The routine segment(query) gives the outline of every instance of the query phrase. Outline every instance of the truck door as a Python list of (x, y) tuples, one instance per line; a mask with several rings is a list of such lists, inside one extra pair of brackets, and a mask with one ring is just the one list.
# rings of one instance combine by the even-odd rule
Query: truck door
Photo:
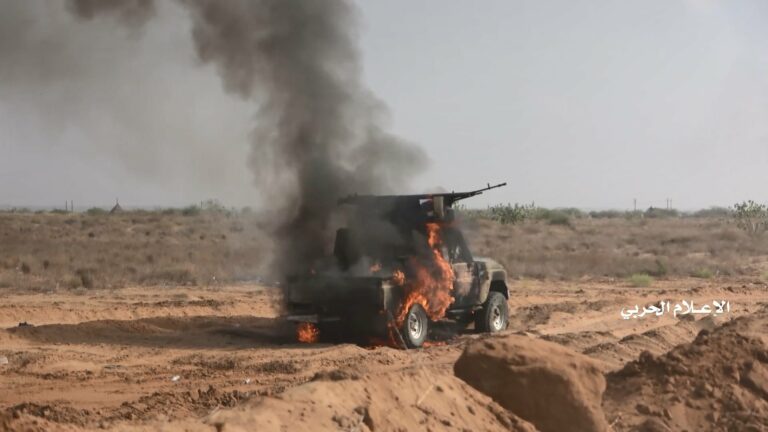
[(454, 296), (455, 300), (454, 305), (459, 306), (468, 306), (474, 303), (474, 298), (477, 297), (475, 284), (474, 282), (476, 279), (473, 274), (474, 263), (456, 262), (452, 264), (455, 277), (454, 286)]
[(444, 229), (445, 248), (444, 253), (449, 259), (455, 276), (454, 285), (454, 291), (453, 295), (455, 299), (454, 306), (468, 306), (474, 304), (479, 292), (479, 287), (477, 273), (477, 266), (472, 257), (466, 245), (461, 232), (453, 227)]

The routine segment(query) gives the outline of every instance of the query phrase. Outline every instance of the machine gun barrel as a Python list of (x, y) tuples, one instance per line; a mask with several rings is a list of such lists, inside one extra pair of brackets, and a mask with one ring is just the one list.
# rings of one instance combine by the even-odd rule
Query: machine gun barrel
[(433, 194), (433, 196), (442, 196), (445, 201), (445, 204), (449, 206), (457, 201), (479, 195), (486, 191), (493, 189), (502, 187), (508, 184), (505, 182), (494, 185), (489, 184), (484, 188), (466, 192), (455, 192), (447, 193)]
[(432, 199), (437, 198), (443, 201), (445, 206), (450, 206), (457, 201), (479, 195), (486, 191), (493, 189), (502, 187), (508, 184), (504, 182), (494, 185), (488, 183), (486, 187), (475, 190), (463, 192), (456, 192), (410, 195), (352, 195), (339, 199), (339, 204), (370, 204), (378, 202), (383, 202), (395, 200), (406, 200), (411, 199), (415, 200)]

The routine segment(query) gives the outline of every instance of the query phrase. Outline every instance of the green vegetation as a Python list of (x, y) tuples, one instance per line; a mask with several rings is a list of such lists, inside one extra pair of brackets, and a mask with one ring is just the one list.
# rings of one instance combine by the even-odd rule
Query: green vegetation
[(503, 225), (519, 223), (529, 218), (531, 214), (535, 209), (534, 204), (526, 205), (521, 205), (517, 203), (513, 205), (509, 204), (504, 205), (500, 204), (488, 207), (487, 209), (470, 209), (462, 205), (457, 206), (456, 211), (460, 214), (462, 218), (470, 220), (482, 219), (496, 221)]
[(648, 287), (654, 282), (654, 278), (647, 274), (643, 273), (636, 273), (638, 274), (633, 274), (628, 278), (628, 282), (635, 287)]
[(181, 209), (181, 214), (184, 216), (195, 216), (199, 214), (201, 210), (197, 205), (191, 205)]
[(666, 276), (668, 272), (668, 268), (667, 267), (662, 260), (657, 258), (655, 261), (656, 269), (653, 271), (648, 273), (651, 275), (657, 277), (662, 277)]
[(90, 289), (94, 288), (94, 276), (95, 270), (88, 268), (79, 268), (75, 270), (75, 274), (79, 280), (80, 284), (83, 288)]
[(596, 219), (604, 219), (617, 218), (624, 217), (626, 212), (615, 210), (605, 210), (601, 211), (593, 211), (589, 212), (589, 217)]
[(95, 216), (107, 214), (107, 212), (105, 209), (97, 207), (93, 207), (86, 210), (86, 214), (91, 216)]
[(708, 268), (701, 268), (693, 271), (691, 275), (692, 277), (704, 279), (709, 279), (713, 277), (714, 276), (714, 272)]
[(650, 207), (645, 210), (596, 210), (587, 212), (579, 209), (570, 207), (562, 208), (553, 208), (537, 207), (534, 203), (528, 204), (498, 204), (482, 209), (472, 209), (462, 206), (457, 207), (458, 212), (466, 219), (482, 219), (496, 221), (503, 225), (516, 224), (526, 221), (542, 221), (552, 225), (573, 226), (573, 221), (577, 219), (617, 219), (622, 218), (630, 220), (639, 219), (707, 218), (716, 219), (728, 219), (734, 217), (744, 230), (752, 232), (768, 231), (768, 207), (749, 201), (735, 206), (735, 210), (722, 207), (716, 207), (688, 212), (681, 212), (681, 210)]
[(227, 208), (223, 205), (217, 200), (213, 199), (209, 199), (201, 203), (201, 207), (203, 210), (223, 213), (227, 213)]
[(571, 226), (571, 222), (569, 214), (566, 210), (549, 210), (543, 209), (536, 215), (536, 219), (545, 221), (551, 225)]
[(720, 207), (709, 207), (711, 208), (699, 210), (692, 213), (691, 216), (695, 217), (710, 218), (728, 218), (733, 216), (733, 210), (728, 208)]
[(516, 203), (513, 205), (508, 204), (504, 205), (498, 205), (488, 208), (488, 210), (486, 218), (497, 221), (502, 224), (512, 224), (521, 222), (530, 217), (530, 215), (535, 209), (534, 204), (526, 205), (521, 205)]
[(649, 218), (660, 218), (679, 217), (680, 213), (674, 209), (665, 209), (650, 207), (644, 213), (644, 217)]
[(759, 235), (768, 230), (768, 207), (764, 204), (760, 204), (749, 200), (734, 205), (734, 218), (738, 227), (753, 236)]
[(29, 209), (25, 207), (22, 207), (18, 208), (14, 207), (7, 211), (10, 213), (17, 213), (22, 214), (27, 213), (31, 213), (33, 212)]
[[(485, 209), (470, 209), (464, 206), (458, 206), (457, 211), (464, 219), (475, 220), (480, 219), (496, 221), (504, 225), (521, 223), (525, 221), (539, 221), (554, 225), (573, 227), (573, 220), (580, 219), (615, 219), (622, 218), (630, 220), (635, 219), (662, 219), (688, 217), (709, 218), (724, 218), (732, 216), (734, 212), (728, 209), (717, 207), (685, 213), (675, 209), (667, 209), (651, 207), (643, 211), (639, 210), (634, 211), (628, 210), (603, 210), (586, 212), (576, 208), (551, 208), (537, 207), (534, 203), (528, 204), (499, 204), (490, 206)], [(768, 222), (765, 229), (768, 230)]]

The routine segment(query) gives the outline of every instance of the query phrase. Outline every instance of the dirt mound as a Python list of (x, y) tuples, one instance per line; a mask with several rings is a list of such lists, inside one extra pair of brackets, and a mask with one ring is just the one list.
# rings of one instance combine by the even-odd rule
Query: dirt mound
[(164, 416), (168, 418), (172, 416), (179, 417), (181, 413), (196, 417), (204, 415), (214, 409), (234, 406), (241, 400), (246, 399), (249, 395), (237, 391), (223, 392), (212, 386), (205, 388), (180, 392), (157, 392), (140, 398), (136, 401), (126, 402), (105, 415), (90, 410), (73, 408), (62, 403), (46, 404), (25, 403), (10, 407), (0, 412), (0, 431), (9, 430), (52, 430), (51, 422), (61, 430), (80, 430), (76, 427), (88, 427), (92, 418), (101, 417), (99, 425), (111, 425), (124, 421), (153, 419)]
[(233, 410), (220, 412), (207, 419), (210, 424), (225, 424), (225, 430), (284, 430), (288, 428), (293, 431), (384, 430), (439, 430), (536, 431), (531, 425), (515, 416), (450, 374), (449, 370), (440, 370), (421, 368), (372, 376), (363, 376), (350, 379), (337, 379), (332, 377), (344, 377), (345, 373), (329, 373), (330, 380), (321, 378), (289, 390), (275, 397), (264, 398)]
[(27, 432), (47, 432), (51, 431), (64, 432), (74, 432), (82, 430), (73, 424), (61, 424), (61, 422), (67, 423), (78, 422), (80, 418), (77, 411), (73, 409), (65, 410), (59, 410), (54, 407), (29, 403), (25, 403), (11, 408), (4, 412), (0, 412), (0, 432), (22, 431)]
[[(219, 392), (211, 388), (203, 392), (174, 394), (156, 393), (137, 402), (124, 404), (104, 422), (111, 431), (160, 430), (169, 432), (206, 430), (247, 431), (335, 431), (444, 430), (469, 430), (537, 432), (535, 427), (511, 413), (451, 374), (449, 368), (419, 367), (374, 375), (358, 375), (355, 371), (333, 370), (317, 374), (313, 380), (273, 396), (244, 398), (238, 401), (242, 395)], [(0, 413), (0, 431), (21, 430), (39, 431), (50, 430), (80, 431), (90, 426), (83, 423), (90, 413), (45, 406), (30, 405)], [(166, 408), (187, 403), (190, 398), (199, 400), (200, 412), (190, 412), (188, 418), (167, 422)]]
[(173, 412), (177, 417), (180, 412), (186, 412), (191, 415), (198, 416), (206, 413), (215, 408), (233, 407), (241, 400), (245, 399), (249, 396), (236, 390), (231, 392), (222, 392), (211, 385), (206, 388), (201, 388), (184, 392), (157, 392), (141, 398), (137, 401), (125, 402), (108, 417), (104, 419), (107, 423), (123, 420), (131, 420), (151, 418), (161, 415), (171, 416)]
[(5, 413), (14, 418), (18, 418), (24, 415), (28, 415), (49, 420), (58, 423), (63, 423), (82, 424), (83, 417), (89, 413), (85, 410), (80, 410), (69, 407), (59, 407), (48, 405), (44, 405), (33, 403), (24, 403), (8, 408)]
[(604, 399), (604, 411), (613, 419), (615, 430), (765, 430), (768, 426), (768, 351), (768, 314), (737, 319), (713, 330), (702, 330), (693, 342), (681, 345), (658, 357), (646, 352), (620, 370), (607, 375), (607, 388)]
[(599, 331), (588, 331), (549, 335), (543, 335), (542, 339), (557, 343), (605, 363), (607, 372), (620, 369), (629, 361), (636, 359), (644, 350), (656, 355), (663, 354), (680, 344), (690, 342), (703, 329), (711, 330), (727, 320), (723, 317), (714, 318), (709, 316), (697, 320), (682, 319), (678, 320), (668, 320), (665, 325), (657, 325), (645, 331), (633, 333), (620, 337), (613, 332)]
[[(151, 430), (177, 431), (210, 430), (213, 425), (217, 430), (236, 431), (280, 431), (284, 430), (301, 431), (446, 430), (471, 430), (536, 432), (537, 428), (509, 412), (450, 373), (448, 368), (420, 368), (362, 376), (342, 370), (318, 374), (313, 381), (292, 388), (275, 396), (250, 398), (234, 407), (239, 395), (221, 393), (211, 389), (192, 395), (182, 394), (178, 395), (154, 394), (132, 404), (123, 404), (106, 423), (109, 429), (118, 431)], [(56, 430), (79, 431), (88, 415), (45, 406), (30, 405), (0, 413), (0, 430), (28, 430), (33, 431)], [(198, 398), (210, 414), (204, 417), (190, 418), (169, 422), (161, 420), (164, 406), (182, 402), (179, 397)], [(147, 423), (136, 424), (135, 420), (153, 418)], [(73, 418), (57, 418), (66, 414)]]
[(19, 431), (28, 432), (80, 432), (82, 429), (69, 425), (64, 425), (52, 422), (30, 415), (25, 415), (18, 418), (2, 417), (4, 416), (0, 415), (0, 432), (15, 432)]
[(599, 365), (587, 357), (556, 344), (523, 336), (509, 335), (481, 340), (469, 344), (454, 366), (455, 375), (491, 397), (509, 410), (530, 422), (543, 432), (569, 430), (598, 431), (607, 430), (608, 426), (601, 409), (601, 397), (606, 384)]

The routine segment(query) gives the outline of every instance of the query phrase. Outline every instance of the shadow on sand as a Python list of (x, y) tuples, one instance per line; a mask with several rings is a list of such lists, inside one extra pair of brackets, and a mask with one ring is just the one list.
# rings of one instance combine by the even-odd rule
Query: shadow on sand
[(237, 349), (281, 345), (306, 348), (308, 345), (300, 345), (296, 342), (294, 325), (278, 318), (265, 318), (246, 316), (195, 316), (191, 317), (157, 317), (132, 320), (99, 320), (73, 324), (54, 324), (11, 328), (7, 330), (10, 334), (36, 342), (55, 344), (102, 344), (166, 348), (230, 348)]

